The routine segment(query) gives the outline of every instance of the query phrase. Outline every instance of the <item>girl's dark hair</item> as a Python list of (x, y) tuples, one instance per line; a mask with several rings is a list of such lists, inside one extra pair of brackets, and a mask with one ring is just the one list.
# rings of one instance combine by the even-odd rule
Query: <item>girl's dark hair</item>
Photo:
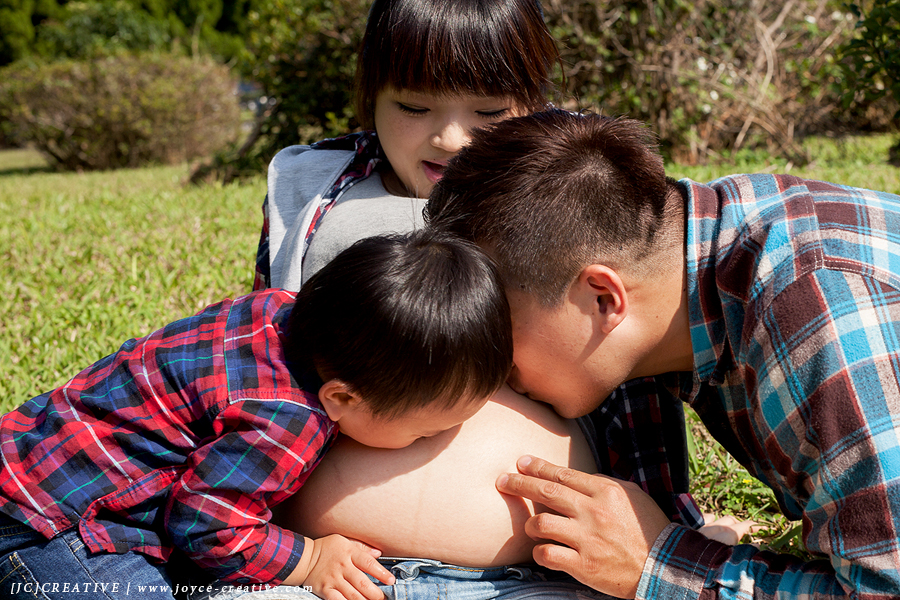
[(445, 234), (425, 230), (406, 235), (379, 236), (360, 240), (339, 254), (302, 286), (289, 319), (285, 346), (288, 359), (302, 368), (315, 367), (324, 380), (339, 379), (359, 394), (374, 415), (389, 418), (435, 403), (443, 408), (493, 395), (505, 381), (512, 366), (512, 338), (509, 308), (501, 281), (493, 262), (474, 245)]
[(481, 96), (510, 96), (531, 111), (546, 106), (552, 67), (560, 60), (556, 44), (545, 24), (539, 0), (375, 0), (371, 8), (358, 57), (356, 76), (356, 115), (364, 129), (374, 129), (374, 105), (376, 96), (385, 86), (441, 95), (465, 93)]

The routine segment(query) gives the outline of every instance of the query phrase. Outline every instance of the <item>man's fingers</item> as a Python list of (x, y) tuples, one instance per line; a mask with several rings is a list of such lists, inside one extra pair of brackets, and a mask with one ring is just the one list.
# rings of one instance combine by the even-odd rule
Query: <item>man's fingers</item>
[(523, 497), (545, 506), (563, 515), (572, 515), (574, 509), (577, 493), (561, 484), (519, 474), (504, 474), (497, 480), (497, 487), (500, 492)]
[(590, 495), (597, 484), (597, 477), (577, 470), (559, 466), (539, 458), (527, 455), (520, 458), (517, 462), (517, 467), (520, 473), (561, 484), (584, 495)]
[(578, 546), (579, 532), (577, 526), (571, 518), (544, 512), (535, 515), (527, 520), (524, 525), (524, 532), (532, 539), (538, 541), (552, 541), (577, 550)]
[(576, 551), (570, 548), (553, 544), (537, 544), (533, 550), (533, 558), (537, 564), (549, 569), (559, 571), (565, 571), (565, 567), (569, 567), (574, 564), (580, 561), (580, 557)]
[(583, 496), (591, 496), (594, 488), (598, 485), (597, 477), (571, 469), (558, 466), (543, 460), (531, 457), (524, 457), (517, 462), (520, 473), (502, 474), (495, 483), (500, 492), (524, 497), (566, 516), (572, 516), (578, 502), (583, 500)]

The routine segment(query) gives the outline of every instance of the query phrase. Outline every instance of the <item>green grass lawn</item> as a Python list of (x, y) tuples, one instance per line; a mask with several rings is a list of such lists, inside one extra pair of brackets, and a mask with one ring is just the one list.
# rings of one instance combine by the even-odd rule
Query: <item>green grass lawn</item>
[[(184, 186), (188, 167), (162, 167), (83, 174), (50, 172), (34, 151), (0, 151), (0, 315), (0, 412), (5, 412), (37, 394), (60, 385), (83, 368), (117, 348), (126, 339), (142, 335), (223, 298), (250, 291), (265, 188), (264, 176), (237, 185)], [(796, 175), (900, 193), (900, 170), (884, 163), (891, 140), (887, 135), (836, 140), (820, 139), (806, 141), (817, 160), (801, 169), (756, 153), (739, 153), (730, 163), (701, 167), (669, 165), (669, 175), (704, 181), (734, 172), (789, 172)], [(687, 415), (694, 444), (691, 468), (695, 495), (706, 510), (755, 520), (767, 527), (753, 539), (772, 546), (798, 552), (798, 530), (779, 515), (770, 492), (750, 476), (709, 438), (694, 414)]]
[(58, 386), (80, 370), (118, 347), (126, 339), (142, 335), (225, 297), (243, 294), (250, 290), (265, 187), (263, 177), (243, 185), (184, 187), (188, 167), (164, 167), (79, 174), (34, 171), (41, 163), (19, 151), (0, 153), (0, 258), (4, 275), (0, 279), (0, 410), (5, 411), (42, 392)]

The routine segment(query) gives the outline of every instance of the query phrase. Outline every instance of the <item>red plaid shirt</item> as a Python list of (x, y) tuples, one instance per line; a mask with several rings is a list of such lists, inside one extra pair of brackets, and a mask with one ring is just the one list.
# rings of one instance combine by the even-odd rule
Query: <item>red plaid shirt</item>
[(282, 328), (293, 304), (294, 294), (279, 290), (268, 290), (211, 306), (192, 317), (177, 321), (142, 339), (127, 341), (118, 351), (92, 365), (62, 387), (35, 398), (0, 419), (0, 511), (49, 537), (75, 526), (91, 552), (121, 553), (134, 551), (165, 560), (176, 546), (223, 580), (244, 583), (280, 583), (294, 570), (303, 552), (303, 537), (270, 524), (271, 507), (297, 492), (336, 434), (336, 426), (326, 415), (317, 398), (318, 380), (299, 381), (285, 364)]

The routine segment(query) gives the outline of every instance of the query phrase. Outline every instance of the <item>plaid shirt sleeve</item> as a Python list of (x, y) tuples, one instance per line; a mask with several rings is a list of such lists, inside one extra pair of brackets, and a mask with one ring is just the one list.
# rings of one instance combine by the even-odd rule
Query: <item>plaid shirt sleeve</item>
[[(802, 520), (804, 541), (809, 551), (822, 559), (806, 562), (793, 556), (763, 551), (749, 545), (725, 546), (675, 524), (668, 527), (657, 540), (639, 583), (638, 598), (768, 599), (799, 598), (883, 600), (900, 598), (900, 276), (897, 230), (900, 225), (900, 197), (807, 182), (808, 190), (794, 202), (771, 203), (779, 210), (783, 206), (793, 235), (778, 236), (774, 226), (766, 230), (769, 262), (759, 261), (765, 273), (774, 273), (767, 285), (745, 292), (748, 268), (734, 265), (762, 248), (758, 236), (728, 256), (730, 269), (714, 273), (722, 298), (744, 298), (741, 302), (721, 302), (725, 314), (698, 327), (720, 322), (743, 323), (743, 328), (732, 330), (718, 352), (720, 357), (692, 403), (713, 433), (752, 473), (774, 490), (782, 511), (789, 519)], [(755, 189), (779, 189), (764, 179)], [(807, 198), (817, 194), (814, 214)], [(772, 269), (779, 248), (783, 261)], [(740, 319), (728, 317), (741, 310)]]
[(730, 547), (710, 542), (680, 528), (670, 530), (660, 538), (642, 577), (640, 598), (755, 598), (802, 597), (883, 600), (900, 596), (900, 351), (900, 292), (896, 286), (850, 272), (823, 268), (798, 279), (753, 318), (752, 342), (748, 345), (744, 378), (760, 397), (760, 409), (729, 415), (739, 428), (752, 427), (763, 442), (754, 454), (767, 457), (769, 464), (756, 471), (757, 476), (772, 487), (786, 516), (802, 519), (804, 541), (811, 552), (828, 559), (806, 563), (789, 556), (759, 551), (751, 546)]
[(303, 537), (272, 525), (270, 508), (297, 492), (334, 438), (334, 424), (319, 405), (310, 401), (311, 394), (302, 390), (287, 369), (272, 366), (281, 360), (281, 338), (265, 316), (270, 299), (286, 297), (283, 291), (257, 293), (238, 301), (246, 309), (229, 311), (222, 349), (222, 371), (227, 373), (227, 403), (217, 405), (206, 442), (189, 454), (184, 472), (172, 485), (166, 512), (166, 527), (174, 542), (202, 567), (226, 581), (280, 583), (294, 570), (303, 552)]
[(215, 434), (214, 439), (191, 454), (186, 472), (173, 485), (167, 512), (167, 528), (175, 543), (200, 566), (226, 581), (241, 583), (281, 583), (299, 563), (304, 547), (304, 537), (271, 524), (270, 505), (276, 504), (297, 492), (321, 456), (332, 431), (306, 405), (286, 399), (258, 401), (247, 400), (233, 404), (218, 414), (213, 425)]

